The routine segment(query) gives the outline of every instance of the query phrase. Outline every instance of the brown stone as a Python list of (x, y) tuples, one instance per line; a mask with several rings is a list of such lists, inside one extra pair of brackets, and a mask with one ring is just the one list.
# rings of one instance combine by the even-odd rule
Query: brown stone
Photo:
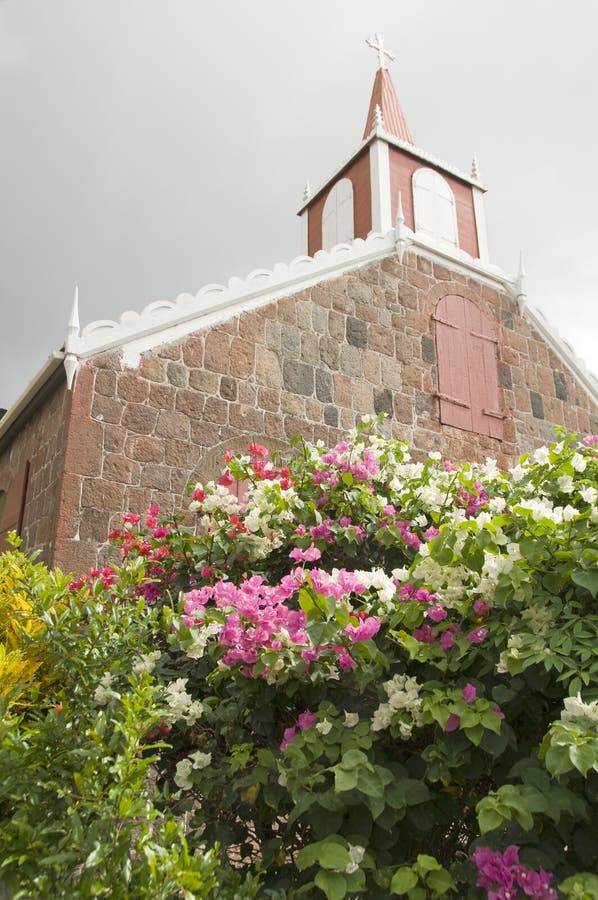
[(205, 342), (204, 361), (205, 367), (209, 370), (223, 374), (229, 374), (230, 368), (230, 354), (231, 336), (219, 331), (209, 331), (206, 335)]
[(161, 411), (158, 416), (157, 423), (155, 427), (155, 434), (158, 436), (179, 439), (187, 439), (189, 434), (189, 418), (185, 413), (177, 412)]
[(155, 356), (149, 355), (142, 355), (139, 367), (139, 374), (143, 377), (154, 382), (161, 382), (165, 380), (166, 366), (165, 361)]
[(264, 414), (261, 410), (257, 410), (249, 407), (240, 406), (239, 404), (231, 404), (229, 412), (229, 421), (230, 425), (245, 433), (258, 434), (263, 431), (264, 421)]
[(282, 388), (282, 374), (279, 357), (274, 351), (259, 347), (257, 349), (255, 371), (257, 383), (270, 388)]
[(169, 384), (152, 384), (150, 388), (149, 405), (159, 410), (173, 410), (176, 397), (176, 388)]
[(222, 424), (228, 424), (228, 413), (229, 407), (228, 402), (216, 397), (210, 397), (206, 399), (203, 415), (206, 421)]
[(145, 405), (131, 403), (126, 406), (122, 418), (122, 424), (130, 431), (140, 434), (149, 434), (153, 432), (157, 420), (158, 414), (157, 410)]
[(105, 455), (103, 462), (102, 473), (102, 477), (107, 480), (127, 484), (139, 484), (139, 472), (140, 468), (138, 463), (120, 454), (114, 454), (110, 453)]
[(150, 385), (148, 381), (135, 374), (127, 373), (123, 373), (118, 376), (117, 391), (117, 396), (121, 399), (128, 402), (141, 403), (149, 398), (150, 389)]
[(242, 379), (248, 377), (253, 374), (255, 363), (255, 347), (251, 342), (238, 338), (234, 338), (231, 345), (230, 356), (230, 372), (234, 377)]
[(162, 462), (164, 458), (164, 441), (159, 438), (147, 436), (135, 436), (127, 439), (125, 452), (127, 457), (136, 460), (141, 463), (150, 462)]
[(125, 446), (126, 430), (122, 425), (115, 425), (105, 424), (103, 427), (103, 450), (109, 452), (122, 452)]
[(106, 481), (100, 478), (85, 478), (83, 482), (81, 496), (81, 507), (84, 508), (88, 507), (98, 509), (108, 510), (112, 513), (122, 510), (124, 497), (125, 488), (123, 484)]
[(176, 394), (175, 409), (179, 412), (183, 413), (187, 416), (194, 419), (198, 419), (202, 417), (204, 406), (204, 395), (191, 390), (179, 389)]
[(204, 334), (197, 334), (188, 336), (182, 345), (182, 356), (183, 362), (188, 369), (200, 368), (203, 364), (204, 348)]
[(265, 321), (262, 315), (258, 311), (244, 313), (240, 316), (238, 324), (238, 331), (239, 337), (253, 344), (263, 344), (265, 341)]
[(103, 396), (110, 397), (115, 397), (116, 385), (116, 374), (112, 371), (104, 369), (99, 369), (96, 374), (95, 383), (95, 392)]
[(123, 405), (120, 401), (98, 395), (96, 395), (93, 401), (92, 408), (92, 414), (93, 418), (99, 421), (114, 424), (120, 424), (123, 411)]
[(170, 468), (167, 466), (152, 464), (148, 464), (144, 466), (141, 475), (141, 485), (142, 487), (166, 491), (170, 491)]
[(218, 392), (220, 379), (217, 374), (203, 370), (191, 370), (189, 374), (189, 386), (194, 389), (209, 394), (215, 394)]
[(181, 360), (181, 346), (177, 343), (164, 345), (158, 349), (157, 354), (160, 358), (177, 362)]

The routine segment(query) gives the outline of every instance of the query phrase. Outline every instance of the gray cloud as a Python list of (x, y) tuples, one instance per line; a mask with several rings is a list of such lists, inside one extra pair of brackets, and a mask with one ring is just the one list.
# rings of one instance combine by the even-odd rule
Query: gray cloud
[(299, 229), (295, 214), (306, 178), (318, 185), (357, 146), (362, 132), (377, 59), (363, 39), (380, 30), (398, 59), (390, 69), (417, 145), (466, 170), (475, 152), (486, 186), (491, 259), (510, 272), (517, 267), (520, 246), (525, 250), (529, 297), (592, 364), (598, 315), (592, 258), (598, 237), (593, 153), (597, 138), (594, 36), (598, 27), (598, 7), (590, 0), (575, 0), (566, 7), (513, 0), (492, 4), (467, 0), (433, 0), (407, 8), (394, 2), (349, 0), (209, 3), (194, 0), (6, 0), (0, 4), (0, 104), (4, 129), (0, 149), (0, 406), (13, 401), (51, 350), (61, 345), (75, 282), (80, 283), (81, 321), (117, 317), (126, 308), (140, 309), (145, 303), (292, 258), (299, 250)]

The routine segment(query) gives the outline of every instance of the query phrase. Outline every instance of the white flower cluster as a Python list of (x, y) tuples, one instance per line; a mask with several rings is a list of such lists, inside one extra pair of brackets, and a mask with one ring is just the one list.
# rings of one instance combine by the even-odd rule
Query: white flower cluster
[(187, 725), (191, 726), (200, 718), (203, 712), (203, 707), (200, 701), (194, 700), (189, 693), (185, 690), (188, 679), (179, 678), (164, 687), (164, 699), (170, 708), (170, 710), (166, 718), (169, 723), (173, 723), (183, 718)]
[(371, 731), (378, 731), (389, 727), (394, 721), (398, 722), (400, 734), (403, 740), (408, 740), (411, 736), (414, 727), (421, 726), (422, 722), (421, 706), (422, 702), (419, 695), (422, 687), (415, 678), (404, 675), (395, 675), (391, 680), (383, 684), (383, 688), (387, 695), (388, 702), (380, 704), (372, 719)]
[(109, 671), (106, 671), (100, 680), (100, 682), (94, 693), (94, 701), (100, 705), (106, 705), (111, 699), (120, 699), (120, 694), (112, 689), (113, 677)]
[(190, 628), (190, 634), (193, 642), (186, 648), (185, 652), (187, 656), (194, 659), (198, 659), (203, 657), (207, 645), (211, 637), (219, 633), (222, 627), (219, 623), (213, 622), (199, 629), (194, 627)]
[[(376, 568), (372, 570), (355, 570), (354, 574), (368, 589), (376, 588), (380, 602), (386, 606), (388, 613), (394, 610), (396, 594), (397, 589), (392, 578), (387, 575), (381, 568)], [(332, 573), (332, 578), (338, 578), (338, 570), (334, 569)]]
[(571, 721), (580, 718), (584, 718), (589, 720), (598, 724), (598, 700), (588, 703), (584, 703), (579, 692), (576, 697), (569, 697), (564, 700), (564, 709), (561, 714), (561, 721)]
[(515, 508), (515, 511), (526, 510), (530, 512), (533, 520), (537, 522), (544, 520), (549, 520), (557, 524), (564, 522), (570, 521), (579, 515), (578, 509), (569, 504), (564, 507), (559, 506), (553, 507), (551, 500), (535, 497), (528, 500), (520, 500), (518, 504)]
[(200, 751), (196, 751), (186, 758), (177, 763), (174, 780), (178, 787), (185, 790), (190, 789), (193, 783), (190, 779), (191, 774), (194, 769), (199, 770), (208, 766), (211, 764), (212, 757), (212, 753), (204, 753)]
[(156, 663), (161, 657), (161, 651), (157, 650), (139, 656), (134, 662), (132, 668), (133, 673), (139, 675), (146, 673), (152, 672)]
[(479, 581), (479, 574), (460, 564), (453, 566), (445, 566), (441, 565), (429, 555), (422, 556), (422, 550), (428, 546), (423, 544), (419, 553), (420, 557), (411, 574), (412, 578), (421, 582), (447, 604), (462, 599), (466, 587), (476, 587)]
[(554, 618), (552, 611), (546, 607), (538, 606), (529, 606), (522, 611), (522, 618), (527, 624), (531, 632), (540, 635), (546, 634), (553, 622)]
[(343, 871), (347, 874), (352, 874), (359, 869), (359, 865), (363, 860), (365, 853), (365, 848), (359, 845), (352, 845), (348, 843), (349, 862)]

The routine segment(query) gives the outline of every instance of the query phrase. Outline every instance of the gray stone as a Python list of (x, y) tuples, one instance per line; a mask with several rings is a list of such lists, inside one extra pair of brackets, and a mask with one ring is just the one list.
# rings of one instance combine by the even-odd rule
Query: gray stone
[(314, 331), (323, 334), (327, 332), (328, 326), (328, 310), (313, 303), (312, 310), (312, 326)]
[(538, 419), (544, 419), (543, 399), (537, 392), (530, 390), (530, 398), (533, 416)]
[(361, 280), (357, 278), (349, 278), (347, 286), (347, 296), (354, 301), (363, 303), (370, 304), (372, 299), (372, 288)]
[(314, 389), (314, 371), (313, 367), (299, 361), (286, 359), (283, 365), (283, 381), (284, 387), (287, 391), (305, 396), (309, 396), (313, 395)]
[(379, 390), (374, 390), (374, 407), (376, 414), (385, 413), (392, 417), (393, 413), (393, 398), (392, 391), (388, 389), (383, 389)]
[(344, 374), (356, 377), (362, 377), (363, 373), (362, 368), (361, 355), (358, 348), (348, 345), (341, 346), (340, 370)]
[(328, 367), (334, 370), (338, 369), (340, 358), (340, 346), (337, 341), (329, 337), (322, 337), (320, 341), (320, 358)]
[(333, 427), (338, 427), (339, 415), (337, 407), (330, 405), (324, 406), (324, 421), (326, 425)]
[(501, 386), (505, 388), (510, 390), (513, 386), (511, 368), (509, 365), (503, 362), (499, 362), (499, 381)]
[(327, 403), (332, 402), (332, 377), (330, 373), (323, 370), (317, 369), (315, 375), (316, 398), (322, 402)]
[(557, 370), (553, 370), (553, 376), (555, 387), (555, 391), (557, 399), (564, 401), (568, 400), (566, 377), (563, 372)]
[(300, 352), (301, 337), (299, 329), (295, 326), (283, 324), (281, 327), (281, 348), (283, 353), (295, 356), (299, 356)]
[(347, 317), (346, 324), (346, 339), (349, 344), (356, 347), (363, 348), (367, 347), (367, 324), (364, 320), (351, 317)]
[(435, 346), (433, 338), (427, 335), (422, 335), (421, 342), (422, 357), (423, 361), (430, 363), (435, 363)]
[(174, 362), (168, 362), (167, 369), (167, 379), (169, 383), (177, 387), (185, 387), (187, 383), (187, 368), (182, 364)]

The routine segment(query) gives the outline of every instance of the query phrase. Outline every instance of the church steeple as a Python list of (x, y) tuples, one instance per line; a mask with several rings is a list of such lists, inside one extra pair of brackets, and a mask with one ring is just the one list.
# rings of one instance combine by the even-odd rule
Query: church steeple
[[(410, 144), (414, 144), (410, 131), (400, 105), (390, 74), (385, 67), (380, 67), (376, 73), (367, 117), (363, 137), (364, 141), (376, 127), (376, 106), (380, 109), (386, 133)], [(374, 47), (373, 43), (367, 42), (370, 46)]]
[(356, 238), (365, 238), (372, 232), (386, 235), (395, 227), (402, 197), (402, 230), (423, 246), (435, 248), (444, 254), (464, 256), (488, 262), (482, 200), (484, 189), (480, 182), (477, 163), (471, 175), (460, 171), (415, 146), (386, 64), (395, 57), (384, 45), (382, 37), (376, 34), (365, 42), (377, 53), (378, 61), (362, 142), (350, 158), (317, 190), (305, 196), (299, 214), (302, 218), (304, 251), (312, 256), (320, 250), (329, 250), (337, 244), (348, 244)]

